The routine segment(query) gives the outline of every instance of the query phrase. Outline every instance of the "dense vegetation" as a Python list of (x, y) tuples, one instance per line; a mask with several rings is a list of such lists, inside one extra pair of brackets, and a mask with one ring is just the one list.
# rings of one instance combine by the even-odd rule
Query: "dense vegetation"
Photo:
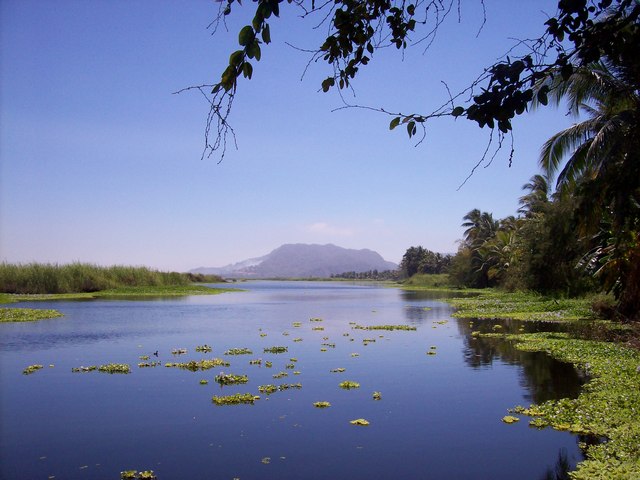
[(92, 292), (121, 289), (129, 287), (155, 287), (188, 286), (194, 283), (213, 283), (223, 281), (219, 276), (171, 272), (162, 272), (144, 267), (119, 266), (103, 267), (91, 264), (75, 263), (65, 265), (32, 263), (28, 264), (16, 264), (0, 263), (0, 293), (17, 294), (58, 294)]
[(400, 272), (396, 270), (389, 270), (379, 271), (374, 269), (369, 271), (361, 272), (351, 271), (338, 274), (332, 274), (330, 278), (335, 279), (360, 280), (391, 281), (398, 281), (401, 277)]

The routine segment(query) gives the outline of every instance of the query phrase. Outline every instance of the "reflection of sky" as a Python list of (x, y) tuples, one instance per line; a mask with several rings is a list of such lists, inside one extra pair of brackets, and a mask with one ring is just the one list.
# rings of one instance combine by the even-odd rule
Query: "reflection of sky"
[[(37, 304), (65, 312), (64, 318), (27, 324), (1, 325), (2, 432), (0, 462), (4, 478), (19, 470), (25, 478), (56, 474), (57, 478), (78, 478), (79, 466), (89, 465), (82, 478), (111, 478), (126, 467), (152, 468), (164, 478), (206, 478), (213, 473), (221, 478), (255, 478), (262, 475), (280, 479), (369, 478), (426, 478), (471, 478), (481, 473), (495, 479), (520, 478), (523, 470), (537, 480), (556, 459), (559, 448), (566, 448), (574, 462), (578, 451), (570, 434), (531, 431), (524, 425), (505, 426), (499, 421), (508, 408), (527, 400), (534, 382), (521, 382), (530, 372), (519, 364), (519, 357), (493, 356), (490, 369), (469, 368), (459, 322), (449, 317), (447, 305), (431, 300), (407, 299), (396, 289), (314, 285), (297, 282), (291, 291), (272, 283), (243, 284), (246, 292), (159, 302), (96, 301)], [(252, 407), (217, 408), (210, 404), (212, 395), (257, 391), (257, 385), (302, 382), (303, 389), (275, 393)], [(224, 356), (231, 367), (195, 373), (172, 368), (138, 369), (139, 356), (157, 351), (163, 363)], [(72, 374), (70, 368), (114, 362), (132, 364), (132, 375)], [(220, 371), (250, 376), (247, 386), (218, 387), (212, 379)], [(365, 325), (410, 323), (417, 331), (354, 330), (349, 322)], [(45, 364), (45, 369), (27, 377), (20, 373), (25, 366), (36, 363)], [(223, 356), (225, 350), (240, 347), (251, 348), (253, 355)], [(341, 380), (356, 380), (362, 387), (348, 392), (337, 387)], [(365, 417), (373, 423), (368, 429), (353, 428), (347, 421)], [(248, 365), (251, 358), (273, 361), (273, 369)], [(323, 411), (312, 408), (313, 401), (330, 400), (332, 407)], [(195, 346), (206, 343), (214, 347), (211, 354), (195, 353)], [(285, 354), (264, 353), (265, 347), (288, 346)], [(172, 348), (188, 348), (187, 355), (171, 356)], [(293, 357), (300, 376), (285, 367)], [(382, 391), (382, 401), (371, 399), (372, 391)], [(290, 375), (279, 380), (272, 377), (282, 370)], [(273, 459), (267, 467), (259, 462), (267, 455)], [(201, 378), (209, 379), (209, 386), (198, 385)], [(310, 317), (321, 317), (323, 322), (309, 322)], [(49, 438), (65, 438), (65, 442), (50, 442)], [(425, 354), (434, 345), (437, 355)], [(340, 366), (345, 373), (329, 373)], [(499, 450), (507, 460), (495, 458)]]

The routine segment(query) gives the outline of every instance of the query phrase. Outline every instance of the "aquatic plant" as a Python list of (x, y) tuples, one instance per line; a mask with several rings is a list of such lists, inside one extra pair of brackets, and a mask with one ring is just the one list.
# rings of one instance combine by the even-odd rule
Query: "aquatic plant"
[(300, 322), (293, 322), (293, 327), (298, 328), (302, 326), (302, 323)]
[(214, 379), (218, 384), (222, 385), (226, 385), (243, 384), (248, 382), (248, 376), (244, 375), (226, 374), (222, 372), (216, 375)]
[(370, 425), (370, 422), (365, 419), (361, 418), (353, 420), (351, 420), (349, 424), (361, 426), (366, 426)]
[(164, 367), (169, 367), (185, 369), (193, 372), (201, 370), (207, 370), (212, 368), (221, 366), (225, 367), (229, 367), (230, 363), (222, 359), (216, 358), (211, 359), (205, 359), (197, 361), (191, 361), (183, 363), (166, 363)]
[(253, 353), (250, 349), (246, 348), (233, 348), (228, 350), (223, 354), (226, 355), (242, 355), (251, 354)]
[(83, 366), (79, 366), (81, 367), (72, 368), (72, 372), (76, 373), (79, 372), (89, 372), (97, 370), (98, 367), (96, 366), (89, 366), (87, 367)]
[(200, 385), (206, 385), (210, 382), (209, 381), (205, 379), (201, 379), (199, 382)]
[(359, 353), (351, 353), (351, 357), (358, 357), (359, 355)]
[(505, 423), (510, 424), (518, 422), (520, 419), (520, 418), (513, 416), (507, 415), (502, 418), (502, 421)]
[(300, 342), (304, 340), (301, 338), (294, 338), (293, 341), (296, 342)]
[(111, 374), (127, 374), (131, 373), (131, 367), (127, 364), (121, 364), (112, 363), (108, 364), (102, 365), (98, 367), (98, 371)]
[(271, 458), (269, 457), (265, 457), (261, 459), (261, 463), (265, 464), (269, 464), (271, 462)]
[(141, 368), (150, 368), (155, 367), (161, 364), (161, 362), (159, 361), (154, 361), (150, 362), (142, 362), (138, 363), (138, 367)]
[(327, 350), (327, 348), (323, 347), (319, 350), (322, 352), (326, 352)]
[(275, 379), (283, 378), (288, 376), (288, 373), (283, 371), (282, 371), (278, 373), (271, 376)]
[(23, 371), (24, 376), (25, 375), (28, 375), (33, 373), (43, 368), (43, 365), (37, 364), (33, 364), (35, 365), (30, 365), (26, 367)]
[(122, 471), (121, 474), (121, 480), (126, 480), (137, 479), (138, 477), (138, 472), (135, 470), (129, 470), (127, 471)]
[(405, 325), (378, 325), (364, 326), (355, 324), (352, 328), (356, 329), (365, 330), (376, 330), (399, 331), (413, 331), (417, 330), (417, 327)]
[(173, 350), (172, 348), (171, 354), (176, 355), (182, 355), (187, 353), (187, 349), (185, 348), (174, 348)]
[(369, 343), (373, 343), (376, 342), (376, 339), (372, 338), (366, 338), (364, 340), (363, 338), (363, 343), (366, 347)]
[(271, 353), (275, 354), (284, 353), (288, 351), (288, 347), (284, 346), (272, 346), (274, 347), (264, 348), (264, 353)]
[(271, 368), (273, 364), (272, 363), (271, 361), (266, 361), (265, 363), (265, 367), (267, 368)]
[(156, 480), (157, 477), (155, 475), (153, 471), (149, 470), (150, 471), (144, 471), (140, 472), (138, 478), (141, 480)]
[(310, 321), (313, 322), (321, 322), (324, 320), (321, 318), (317, 317), (314, 317), (310, 318)]
[(284, 383), (286, 384), (281, 384), (277, 386), (270, 384), (266, 385), (262, 385), (258, 387), (259, 392), (269, 395), (278, 391), (283, 391), (291, 389), (302, 389), (302, 384), (300, 383), (288, 384)]
[(372, 397), (375, 400), (381, 400), (382, 396), (381, 397), (381, 392), (375, 391), (374, 390)]
[(140, 358), (138, 359), (145, 361), (149, 360), (149, 355), (143, 355), (138, 357)]
[(313, 406), (317, 408), (327, 408), (331, 406), (330, 402), (326, 401), (319, 401), (313, 403)]
[(312, 327), (312, 330), (315, 331), (323, 331), (324, 329), (324, 327), (320, 326), (315, 326), (317, 327)]
[(255, 401), (260, 399), (260, 396), (255, 396), (251, 393), (247, 393), (243, 394), (237, 393), (237, 394), (225, 396), (212, 396), (212, 402), (216, 405), (227, 405), (250, 404), (254, 404)]
[(293, 357), (289, 359), (291, 363), (292, 362), (297, 362), (298, 360), (297, 358)]
[(61, 317), (64, 315), (56, 310), (48, 309), (15, 308), (0, 308), (0, 323), (5, 322), (21, 322), (34, 321)]
[(261, 365), (262, 363), (262, 359), (253, 359), (249, 361), (250, 366), (251, 365)]
[(293, 375), (299, 375), (302, 373), (299, 371), (295, 371), (294, 370)]
[(350, 390), (348, 389), (353, 389), (361, 387), (359, 383), (354, 381), (347, 381), (340, 382), (339, 386), (340, 388)]
[(331, 373), (340, 373), (345, 372), (346, 369), (341, 367), (337, 368), (330, 370)]
[(438, 353), (434, 350), (430, 350), (425, 353), (428, 355), (433, 356), (437, 354)]
[(336, 347), (335, 343), (323, 343), (320, 345), (331, 348), (335, 348)]
[(212, 347), (206, 344), (198, 346), (196, 346), (195, 351), (198, 352), (208, 353), (212, 352)]
[(295, 364), (294, 363), (290, 363), (285, 365), (285, 369), (293, 369), (295, 368)]

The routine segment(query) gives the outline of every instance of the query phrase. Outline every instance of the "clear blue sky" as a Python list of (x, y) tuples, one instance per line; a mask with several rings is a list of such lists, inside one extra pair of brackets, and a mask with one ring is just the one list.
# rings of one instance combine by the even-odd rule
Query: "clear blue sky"
[[(273, 43), (265, 48), (251, 81), (242, 80), (232, 119), (239, 145), (218, 165), (215, 159), (200, 160), (207, 104), (197, 93), (171, 94), (186, 86), (216, 82), (237, 42), (237, 35), (254, 5), (250, 1), (230, 19), (229, 30), (212, 36), (207, 27), (220, 5), (209, 1), (47, 1), (3, 0), (0, 4), (0, 185), (0, 260), (11, 262), (92, 262), (100, 264), (129, 264), (183, 271), (200, 266), (217, 266), (265, 254), (284, 243), (331, 243), (350, 248), (369, 248), (398, 263), (408, 246), (421, 245), (434, 251), (454, 252), (462, 234), (461, 217), (475, 207), (500, 217), (516, 213), (522, 185), (536, 172), (539, 147), (545, 139), (571, 122), (560, 110), (547, 109), (516, 120), (514, 166), (507, 167), (508, 148), (487, 168), (480, 168), (460, 191), (456, 190), (484, 152), (487, 134), (467, 121), (446, 119), (431, 125), (425, 142), (417, 148), (402, 129), (389, 132), (387, 116), (360, 110), (331, 111), (342, 104), (338, 94), (317, 92), (320, 82), (329, 72), (326, 66), (315, 63), (300, 81), (309, 56), (286, 45), (285, 41), (305, 49), (314, 47), (323, 31), (310, 29), (318, 21), (302, 22), (290, 5), (271, 25)], [(421, 46), (408, 50), (403, 59), (393, 48), (377, 53), (355, 84), (356, 102), (401, 112), (427, 112), (447, 99), (442, 79), (456, 92), (515, 43), (513, 39), (539, 36), (547, 15), (555, 12), (554, 0), (487, 0), (487, 24), (476, 40), (482, 17), (478, 0), (463, 1), (461, 23), (453, 16), (426, 54)]]

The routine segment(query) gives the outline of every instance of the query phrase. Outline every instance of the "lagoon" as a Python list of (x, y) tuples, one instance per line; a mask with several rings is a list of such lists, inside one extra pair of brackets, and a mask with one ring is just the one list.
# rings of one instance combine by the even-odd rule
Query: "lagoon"
[[(585, 379), (576, 369), (539, 353), (519, 352), (503, 340), (472, 338), (474, 328), (488, 329), (487, 323), (451, 318), (451, 306), (428, 294), (378, 286), (333, 282), (280, 282), (254, 281), (238, 284), (245, 291), (209, 296), (146, 300), (105, 300), (23, 303), (18, 306), (58, 309), (65, 317), (35, 322), (0, 324), (0, 478), (118, 479), (123, 470), (153, 470), (159, 479), (380, 479), (554, 479), (583, 459), (577, 437), (567, 432), (530, 429), (527, 418), (509, 426), (501, 421), (511, 407), (562, 397), (575, 397)], [(199, 371), (164, 367), (168, 363), (215, 358), (227, 360), (231, 366)], [(72, 368), (112, 363), (131, 364), (132, 374), (72, 373)], [(239, 393), (261, 395), (253, 405), (214, 405), (212, 397)], [(249, 377), (246, 384), (220, 386), (213, 378), (221, 372)], [(267, 396), (259, 392), (260, 385), (302, 384)], [(416, 330), (365, 330), (355, 326), (406, 325)], [(250, 348), (251, 355), (223, 355), (232, 348)], [(27, 376), (21, 372), (34, 363), (45, 367)], [(138, 368), (145, 355), (160, 366)], [(356, 381), (360, 388), (341, 389), (339, 382)], [(196, 345), (210, 345), (213, 352), (196, 352)], [(288, 348), (285, 353), (264, 352), (275, 346)], [(351, 420), (366, 418), (368, 426), (352, 425)], [(329, 408), (315, 408), (313, 402), (329, 401)], [(185, 354), (171, 354), (174, 349), (187, 349)]]

